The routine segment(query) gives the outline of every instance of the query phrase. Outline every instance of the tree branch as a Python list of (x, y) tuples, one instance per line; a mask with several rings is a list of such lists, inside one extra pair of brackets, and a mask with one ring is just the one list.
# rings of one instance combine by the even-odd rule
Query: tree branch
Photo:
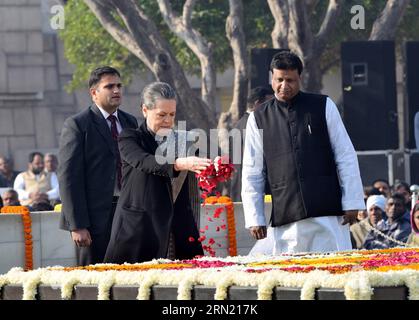
[(182, 19), (183, 23), (185, 26), (185, 28), (191, 28), (191, 21), (192, 13), (196, 3), (196, 0), (187, 0), (184, 5), (183, 10)]
[(288, 0), (268, 0), (268, 4), (273, 17), (274, 17), (275, 23), (274, 27), (271, 34), (272, 42), (274, 48), (288, 48), (289, 19), (288, 20), (289, 13)]
[(301, 57), (304, 60), (311, 60), (314, 39), (312, 31), (311, 31), (309, 18), (307, 12), (307, 5), (304, 0), (294, 0), (289, 2), (289, 19), (290, 21), (288, 39), (289, 47)]
[[(249, 74), (248, 67), (248, 57), (246, 47), (245, 35), (243, 29), (243, 5), (241, 0), (229, 0), (229, 15), (226, 21), (226, 34), (233, 52), (234, 70), (233, 99), (231, 103), (229, 111), (221, 114), (219, 119), (218, 128), (229, 129), (237, 122), (240, 116), (244, 113), (246, 105), (247, 91)], [(229, 149), (229, 139), (227, 130), (218, 130), (221, 150), (225, 155)]]
[(319, 1), (320, 0), (306, 0), (307, 7), (307, 11), (309, 12), (313, 12), (313, 11), (317, 5)]
[(388, 0), (385, 7), (378, 17), (375, 21), (370, 35), (369, 40), (393, 40), (395, 36), (400, 21), (404, 14), (406, 8), (409, 4), (411, 0)]
[(213, 59), (213, 48), (212, 43), (208, 42), (198, 31), (191, 26), (191, 17), (196, 1), (194, 0), (187, 0), (184, 5), (182, 18), (176, 15), (173, 11), (169, 0), (157, 0), (160, 10), (165, 21), (172, 32), (186, 43), (189, 48), (193, 51), (200, 61), (201, 67), (201, 97), (206, 104), (212, 108), (215, 107), (216, 83), (216, 71)]
[(247, 86), (249, 75), (245, 35), (243, 29), (243, 5), (241, 0), (229, 0), (230, 13), (226, 21), (226, 34), (231, 46), (233, 53), (234, 68), (235, 72), (234, 77), (234, 81), (233, 100), (229, 111), (232, 115), (233, 122), (236, 122), (245, 111), (247, 96)]
[(338, 65), (341, 59), (340, 57), (337, 57), (333, 59), (326, 64), (322, 66), (320, 70), (321, 74), (325, 74), (332, 68)]
[(129, 33), (127, 29), (122, 26), (116, 20), (112, 15), (110, 9), (113, 8), (112, 4), (106, 1), (94, 0), (83, 0), (86, 4), (94, 14), (106, 31), (108, 31), (112, 36), (121, 46), (125, 47), (145, 63), (147, 67), (151, 67), (150, 61), (145, 54), (137, 44), (133, 36)]
[[(105, 30), (109, 32), (116, 41), (129, 50), (141, 60), (153, 73), (158, 81), (164, 81), (170, 84), (177, 92), (179, 97), (177, 117), (181, 120), (187, 120), (189, 128), (198, 127), (208, 130), (215, 127), (216, 123), (214, 113), (209, 110), (207, 105), (197, 98), (193, 91), (190, 87), (183, 71), (176, 59), (167, 41), (160, 34), (154, 22), (148, 18), (138, 6), (135, 0), (84, 0), (91, 10), (96, 16), (101, 23)], [(114, 13), (118, 14), (123, 20), (125, 27), (121, 26), (113, 16)]]
[(326, 46), (327, 40), (332, 32), (336, 25), (337, 19), (340, 13), (342, 6), (342, 0), (330, 0), (328, 7), (327, 12), (320, 28), (314, 40), (315, 46), (314, 52), (319, 54), (320, 56)]

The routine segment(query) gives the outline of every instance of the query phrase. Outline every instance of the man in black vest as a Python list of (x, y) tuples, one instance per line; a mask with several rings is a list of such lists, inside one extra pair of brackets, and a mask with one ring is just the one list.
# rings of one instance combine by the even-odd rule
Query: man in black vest
[[(264, 241), (263, 248), (272, 247), (272, 253), (349, 250), (352, 248), (348, 223), (356, 221), (357, 211), (365, 208), (362, 185), (356, 153), (345, 129), (336, 106), (331, 99), (323, 95), (300, 92), (300, 78), (303, 67), (300, 57), (289, 51), (283, 51), (275, 55), (271, 63), (272, 82), (275, 98), (263, 104), (248, 117), (243, 164), (242, 195), (246, 226), (255, 239)], [(269, 183), (272, 197), (271, 231), (268, 238), (264, 210), (263, 192), (266, 179)], [(262, 170), (265, 163), (266, 171)]]

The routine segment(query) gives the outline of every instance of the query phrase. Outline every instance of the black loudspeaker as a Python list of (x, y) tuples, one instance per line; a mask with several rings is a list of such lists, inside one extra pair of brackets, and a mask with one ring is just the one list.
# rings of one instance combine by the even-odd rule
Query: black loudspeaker
[(417, 152), (413, 152), (415, 153), (411, 153), (410, 158), (410, 185), (415, 184), (419, 185), (419, 153)]
[(406, 91), (406, 106), (405, 110), (406, 114), (405, 119), (405, 127), (406, 147), (410, 149), (416, 149), (416, 145), (414, 133), (414, 115), (419, 111), (419, 42), (418, 41), (410, 41), (405, 43), (405, 69)]
[(397, 108), (397, 97), (395, 65), (395, 52), (394, 41), (354, 41), (352, 42), (343, 42), (341, 46), (343, 95), (343, 120), (356, 150), (360, 151), (371, 150), (391, 150), (398, 149), (399, 142), (398, 133)]
[(370, 185), (374, 180), (378, 179), (382, 179), (389, 180), (389, 170), (388, 159), (385, 154), (381, 154), (377, 155), (358, 155), (358, 160), (361, 177), (363, 185), (366, 186)]
[(258, 86), (264, 86), (271, 87), (271, 76), (269, 71), (270, 65), (272, 59), (275, 54), (281, 51), (281, 49), (265, 48), (253, 48), (250, 52), (251, 71), (250, 72), (250, 90)]

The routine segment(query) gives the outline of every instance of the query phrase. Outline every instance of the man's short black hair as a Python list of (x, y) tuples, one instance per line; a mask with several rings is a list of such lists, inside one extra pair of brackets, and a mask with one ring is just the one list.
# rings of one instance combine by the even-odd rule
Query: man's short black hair
[(389, 187), (390, 185), (389, 181), (385, 179), (380, 178), (375, 180), (374, 180), (371, 185), (373, 186), (375, 183), (379, 182), (383, 182), (387, 184)]
[(101, 66), (103, 67), (99, 67), (92, 71), (89, 79), (88, 86), (89, 84), (89, 89), (93, 87), (99, 83), (101, 79), (104, 75), (116, 75), (120, 78), (120, 74), (118, 70), (112, 67), (108, 66)]
[(36, 155), (37, 157), (37, 155), (40, 156), (42, 158), (44, 158), (44, 155), (40, 152), (32, 152), (31, 154), (30, 152), (28, 159), (30, 164), (31, 163), (32, 163)]
[(396, 183), (394, 185), (393, 189), (397, 192), (400, 188), (404, 188), (405, 189), (410, 193), (410, 187), (408, 183), (404, 181), (396, 181)]
[(294, 53), (287, 49), (284, 49), (279, 52), (273, 56), (270, 66), (270, 71), (273, 72), (273, 69), (284, 70), (297, 70), (300, 76), (303, 70), (303, 64), (300, 58)]
[(49, 202), (45, 201), (39, 201), (41, 202), (36, 202), (31, 205), (30, 210), (31, 212), (42, 211), (50, 211), (54, 210), (54, 208)]
[(274, 93), (273, 90), (271, 87), (259, 86), (252, 89), (251, 90), (248, 97), (247, 102), (251, 104), (253, 104), (259, 101), (264, 100), (266, 96), (275, 94)]
[(364, 194), (368, 197), (374, 195), (382, 195), (382, 194), (379, 190), (379, 189), (372, 186), (365, 186), (364, 189)]

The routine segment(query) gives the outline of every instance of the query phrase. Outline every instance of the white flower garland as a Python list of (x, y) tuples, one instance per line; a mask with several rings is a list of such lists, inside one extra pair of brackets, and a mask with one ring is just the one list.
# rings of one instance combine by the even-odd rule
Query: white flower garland
[[(61, 299), (71, 299), (74, 285), (98, 285), (98, 300), (110, 300), (110, 291), (113, 285), (130, 285), (139, 286), (137, 300), (150, 300), (151, 289), (152, 285), (173, 285), (178, 287), (177, 300), (191, 300), (193, 285), (203, 285), (215, 288), (214, 300), (225, 300), (228, 296), (228, 288), (234, 285), (245, 287), (257, 287), (257, 300), (271, 300), (274, 287), (294, 287), (301, 288), (301, 300), (314, 300), (316, 289), (323, 287), (328, 288), (343, 289), (347, 300), (370, 300), (373, 294), (373, 287), (394, 286), (407, 286), (409, 290), (408, 300), (419, 300), (419, 271), (408, 269), (383, 272), (369, 271), (349, 272), (341, 274), (332, 274), (327, 271), (316, 270), (308, 273), (287, 272), (282, 270), (271, 270), (258, 273), (246, 272), (249, 263), (295, 258), (291, 256), (284, 255), (279, 257), (228, 257), (224, 259), (209, 257), (200, 258), (200, 261), (219, 261), (236, 263), (236, 265), (218, 268), (168, 270), (162, 269), (152, 269), (144, 271), (130, 271), (120, 270), (96, 271), (78, 270), (66, 271), (61, 267), (44, 268), (26, 272), (21, 268), (14, 268), (4, 275), (0, 275), (0, 289), (6, 284), (21, 284), (23, 288), (23, 300), (32, 300), (36, 298), (37, 288), (40, 284), (61, 287)], [(356, 252), (341, 252), (337, 254), (326, 254), (310, 255), (319, 258), (350, 255), (351, 256), (362, 256)], [(159, 259), (137, 265), (146, 265), (174, 262), (166, 259)], [(252, 269), (262, 269), (266, 267), (262, 265)], [(95, 266), (113, 266), (103, 264)]]
[(417, 271), (412, 270), (392, 271), (384, 273), (370, 271), (360, 272), (352, 272), (344, 274), (334, 275), (326, 271), (315, 271), (308, 273), (290, 273), (283, 271), (270, 271), (258, 274), (252, 274), (242, 271), (224, 271), (220, 277), (220, 272), (205, 270), (183, 270), (173, 271), (151, 270), (143, 272), (89, 271), (80, 271), (62, 272), (58, 275), (53, 272), (42, 272), (37, 270), (29, 272), (17, 271), (10, 273), (1, 279), (1, 284), (23, 284), (24, 293), (23, 300), (34, 300), (38, 284), (57, 285), (57, 275), (61, 284), (62, 298), (67, 299), (71, 298), (73, 287), (77, 284), (94, 284), (98, 286), (98, 300), (108, 300), (111, 288), (114, 284), (123, 285), (139, 285), (137, 300), (146, 300), (150, 298), (151, 289), (152, 285), (178, 285), (178, 300), (191, 300), (191, 291), (194, 285), (200, 284), (215, 287), (216, 291), (214, 298), (219, 301), (227, 298), (228, 288), (233, 285), (244, 286), (258, 286), (258, 300), (272, 300), (273, 289), (277, 286), (301, 288), (301, 300), (313, 300), (315, 296), (315, 289), (322, 287), (344, 289), (345, 297), (349, 300), (370, 300), (372, 295), (372, 287), (406, 285), (409, 289), (409, 300), (419, 300), (419, 276)]

